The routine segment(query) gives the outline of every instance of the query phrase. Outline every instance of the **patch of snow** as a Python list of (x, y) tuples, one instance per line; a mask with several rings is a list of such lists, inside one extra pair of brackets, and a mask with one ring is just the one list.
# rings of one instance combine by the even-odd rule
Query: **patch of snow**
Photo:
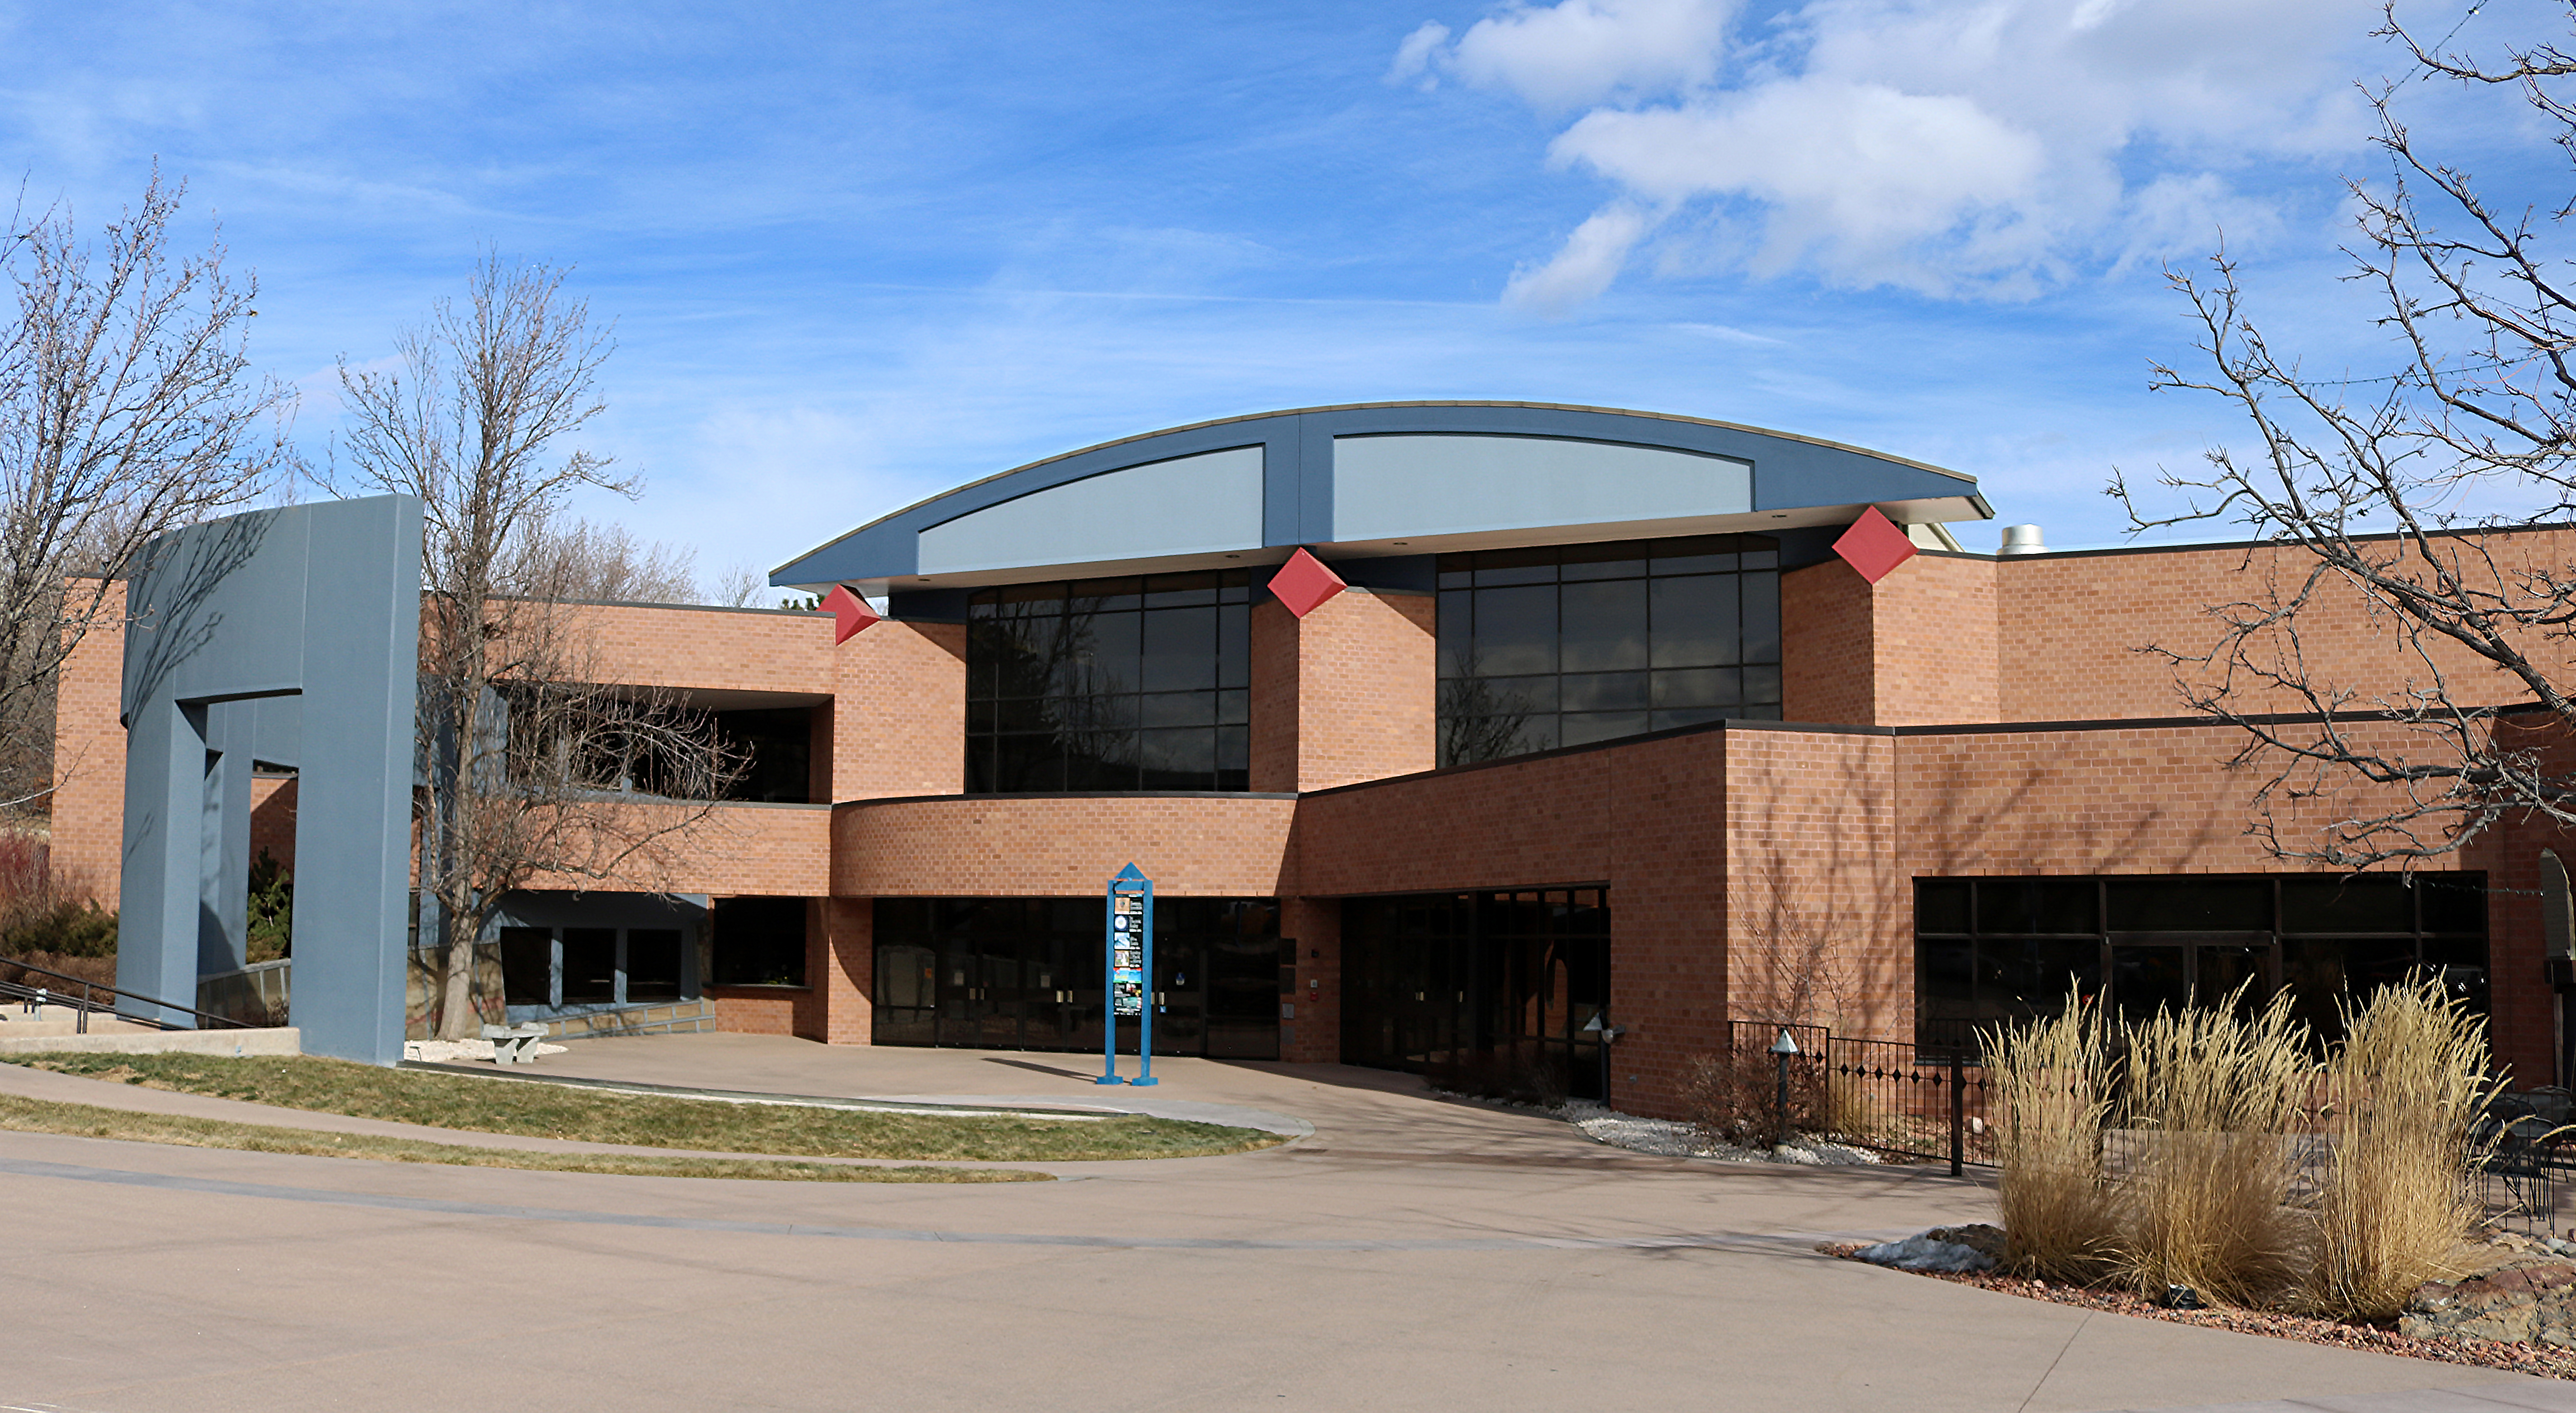
[(1893, 1268), (1912, 1271), (1981, 1272), (1995, 1270), (1998, 1264), (1994, 1258), (1972, 1246), (1939, 1240), (1926, 1233), (1897, 1242), (1883, 1243), (1862, 1248), (1852, 1254), (1856, 1259)]
[[(454, 1063), (462, 1061), (493, 1061), (495, 1052), (494, 1042), (487, 1039), (405, 1041), (403, 1059), (434, 1063)], [(540, 1042), (528, 1052), (535, 1055), (568, 1053), (565, 1046)]]
[(1566, 1103), (1557, 1113), (1588, 1136), (1604, 1144), (1652, 1154), (1745, 1163), (1784, 1163), (1809, 1166), (1873, 1165), (1881, 1160), (1866, 1150), (1819, 1137), (1801, 1136), (1767, 1151), (1712, 1141), (1689, 1123), (1625, 1115), (1595, 1102), (1576, 1100)]

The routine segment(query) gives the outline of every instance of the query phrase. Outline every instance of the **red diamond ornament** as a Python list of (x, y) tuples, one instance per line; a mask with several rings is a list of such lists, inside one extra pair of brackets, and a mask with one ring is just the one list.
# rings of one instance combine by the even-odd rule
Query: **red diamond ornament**
[(1906, 534), (1874, 506), (1867, 509), (1834, 544), (1833, 550), (1873, 586), (1916, 554), (1917, 548)]
[(1301, 547), (1269, 582), (1269, 590), (1300, 620), (1345, 589), (1346, 582)]
[(837, 585), (821, 602), (820, 607), (831, 612), (835, 619), (835, 642), (836, 646), (882, 619), (869, 608), (864, 598), (845, 585)]

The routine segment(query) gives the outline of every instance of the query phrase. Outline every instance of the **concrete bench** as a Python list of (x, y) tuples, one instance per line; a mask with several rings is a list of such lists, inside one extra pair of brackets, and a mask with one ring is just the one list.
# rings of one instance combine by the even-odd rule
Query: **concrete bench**
[(481, 1029), (482, 1037), (493, 1042), (495, 1065), (527, 1064), (534, 1062), (536, 1045), (547, 1035), (547, 1029), (542, 1023), (531, 1023), (518, 1026), (484, 1025)]

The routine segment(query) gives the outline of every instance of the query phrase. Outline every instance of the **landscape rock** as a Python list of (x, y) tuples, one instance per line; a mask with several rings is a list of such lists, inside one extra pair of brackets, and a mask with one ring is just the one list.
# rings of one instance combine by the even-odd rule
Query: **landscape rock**
[(1985, 1223), (1974, 1223), (1951, 1227), (1936, 1227), (1921, 1234), (1931, 1239), (1970, 1247), (1988, 1256), (1998, 1263), (2004, 1260), (2006, 1252), (2006, 1234), (2001, 1228)]
[(2560, 1348), (2576, 1348), (2576, 1266), (2557, 1261), (2522, 1260), (2454, 1280), (2429, 1282), (2415, 1290), (2399, 1320), (2399, 1333), (2410, 1337), (2453, 1340), (2474, 1339), (2537, 1343)]
[(1883, 1243), (1863, 1248), (1853, 1253), (1856, 1259), (1900, 1270), (1951, 1272), (1983, 1272), (1995, 1270), (1999, 1263), (1996, 1257), (1966, 1243), (1939, 1239), (1937, 1234), (1943, 1230), (1937, 1228), (1899, 1242)]

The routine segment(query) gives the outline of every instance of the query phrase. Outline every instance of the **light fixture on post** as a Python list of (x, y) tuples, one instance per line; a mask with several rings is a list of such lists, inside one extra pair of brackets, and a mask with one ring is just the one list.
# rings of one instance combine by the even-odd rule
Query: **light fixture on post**
[(1775, 1121), (1779, 1142), (1785, 1143), (1789, 1136), (1788, 1117), (1789, 1069), (1790, 1059), (1802, 1052), (1790, 1030), (1782, 1026), (1768, 1051), (1775, 1057), (1777, 1073)]
[(1605, 1107), (1611, 1107), (1611, 1055), (1610, 1044), (1625, 1033), (1624, 1029), (1606, 1023), (1606, 1008), (1595, 1012), (1581, 1029), (1581, 1033), (1596, 1036), (1599, 1055), (1601, 1102)]

